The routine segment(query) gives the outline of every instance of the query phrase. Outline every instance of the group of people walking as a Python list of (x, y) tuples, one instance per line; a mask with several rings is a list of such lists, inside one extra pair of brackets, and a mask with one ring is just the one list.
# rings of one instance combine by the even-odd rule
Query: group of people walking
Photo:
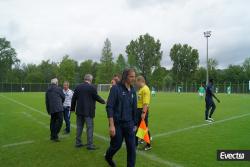
[[(58, 85), (58, 81), (56, 78), (51, 80), (51, 85), (46, 92), (46, 108), (51, 117), (50, 124), (51, 140), (57, 142), (59, 141), (58, 135), (62, 126), (63, 120), (64, 118), (66, 125), (64, 132), (67, 134), (70, 133), (70, 113), (75, 111), (76, 115), (76, 136), (75, 147), (79, 148), (85, 146), (89, 150), (96, 150), (97, 148), (93, 142), (94, 120), (95, 115), (96, 103), (106, 104), (106, 109), (109, 127), (110, 145), (106, 151), (104, 158), (110, 167), (115, 167), (116, 163), (113, 161), (113, 157), (121, 147), (124, 139), (125, 140), (127, 152), (127, 167), (134, 167), (136, 162), (136, 149), (140, 141), (135, 135), (141, 121), (144, 120), (148, 128), (148, 122), (150, 98), (150, 90), (146, 83), (145, 78), (141, 76), (136, 77), (136, 73), (134, 69), (125, 69), (122, 74), (121, 78), (116, 74), (111, 81), (112, 84), (107, 101), (98, 95), (96, 88), (92, 83), (94, 77), (90, 74), (86, 74), (84, 77), (84, 82), (75, 87), (74, 92), (69, 89), (69, 82), (65, 81), (62, 90)], [(215, 108), (215, 104), (213, 98), (220, 102), (213, 92), (213, 81), (212, 78), (206, 88), (206, 99), (205, 97), (206, 104), (205, 119), (208, 123), (214, 121), (212, 118)], [(83, 130), (84, 124), (86, 124), (87, 139), (87, 143), (83, 144), (81, 138)], [(152, 149), (151, 144), (147, 143), (144, 148), (145, 151)], [(135, 92), (137, 88), (138, 93)], [(148, 130), (150, 140), (150, 133)]]
[[(75, 147), (79, 148), (81, 147), (85, 147), (89, 150), (96, 150), (97, 148), (93, 142), (94, 120), (95, 115), (96, 101), (102, 104), (106, 104), (106, 109), (109, 127), (110, 145), (105, 154), (104, 158), (110, 167), (115, 167), (116, 163), (113, 161), (113, 157), (120, 148), (121, 148), (123, 140), (125, 140), (127, 152), (127, 167), (134, 167), (136, 162), (136, 148), (139, 141), (135, 135), (141, 120), (145, 120), (148, 127), (148, 119), (150, 99), (150, 91), (143, 76), (138, 76), (136, 79), (136, 73), (134, 69), (125, 69), (122, 74), (121, 78), (116, 74), (111, 81), (112, 85), (107, 101), (98, 95), (97, 91), (94, 85), (92, 85), (93, 76), (87, 73), (84, 77), (84, 82), (75, 87), (74, 92), (69, 89), (69, 82), (65, 81), (62, 90), (58, 85), (58, 81), (56, 78), (51, 80), (51, 85), (46, 92), (46, 108), (51, 117), (50, 128), (51, 135), (50, 136), (51, 140), (56, 142), (60, 141), (58, 135), (62, 126), (64, 117), (66, 125), (64, 132), (67, 134), (70, 133), (70, 113), (75, 111), (76, 115), (76, 136)], [(87, 143), (84, 145), (81, 139), (84, 124), (86, 124), (87, 139)], [(147, 144), (144, 149), (149, 150), (152, 148), (150, 144)], [(138, 96), (136, 92), (136, 88), (139, 88)]]

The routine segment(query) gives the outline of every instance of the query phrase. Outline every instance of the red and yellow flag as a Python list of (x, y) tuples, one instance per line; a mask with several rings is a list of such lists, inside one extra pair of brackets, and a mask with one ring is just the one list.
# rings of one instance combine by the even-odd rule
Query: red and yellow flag
[(148, 132), (148, 129), (144, 120), (142, 120), (136, 134), (137, 137), (144, 140), (146, 143), (150, 144), (150, 140)]

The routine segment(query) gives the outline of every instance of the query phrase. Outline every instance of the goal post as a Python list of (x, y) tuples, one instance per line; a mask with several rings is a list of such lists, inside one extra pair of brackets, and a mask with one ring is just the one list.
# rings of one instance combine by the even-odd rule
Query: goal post
[(98, 84), (97, 87), (97, 89), (99, 92), (106, 91), (106, 92), (109, 91), (112, 85), (110, 84)]

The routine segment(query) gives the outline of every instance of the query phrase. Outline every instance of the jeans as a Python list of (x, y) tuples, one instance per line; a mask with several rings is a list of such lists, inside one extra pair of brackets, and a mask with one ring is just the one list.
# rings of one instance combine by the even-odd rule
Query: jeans
[(63, 111), (64, 119), (64, 120), (66, 124), (66, 129), (65, 130), (68, 134), (70, 131), (70, 107), (64, 107), (64, 113)]

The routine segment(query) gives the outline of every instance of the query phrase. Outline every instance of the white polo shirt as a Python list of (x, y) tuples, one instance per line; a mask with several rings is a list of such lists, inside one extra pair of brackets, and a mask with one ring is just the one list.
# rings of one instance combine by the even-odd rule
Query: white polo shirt
[(65, 94), (65, 100), (63, 104), (64, 107), (70, 107), (71, 106), (71, 102), (73, 95), (74, 92), (71, 90), (70, 89), (66, 90), (63, 89), (63, 93)]

